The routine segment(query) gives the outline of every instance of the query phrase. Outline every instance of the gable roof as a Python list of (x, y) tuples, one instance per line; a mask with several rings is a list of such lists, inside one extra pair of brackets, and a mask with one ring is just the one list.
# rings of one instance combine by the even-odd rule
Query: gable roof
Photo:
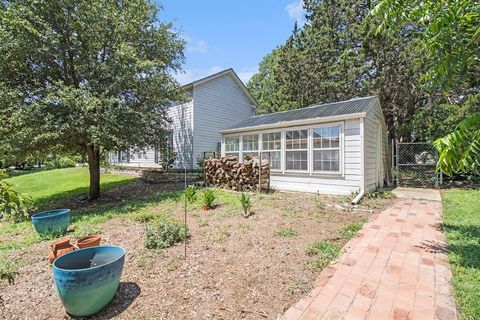
[(312, 106), (304, 108), (254, 116), (246, 120), (241, 122), (234, 126), (222, 131), (223, 133), (234, 132), (249, 129), (257, 129), (299, 124), (303, 122), (325, 121), (327, 120), (334, 121), (335, 119), (356, 118), (364, 117), (369, 108), (379, 101), (377, 96), (371, 96), (370, 97), (356, 98), (349, 100)]
[(189, 83), (182, 86), (182, 89), (187, 90), (189, 90), (193, 88), (193, 87), (214, 79), (227, 75), (231, 75), (233, 78), (237, 83), (241, 89), (252, 103), (254, 106), (258, 107), (258, 103), (249, 91), (233, 69), (234, 68), (229, 68), (200, 79), (194, 81)]

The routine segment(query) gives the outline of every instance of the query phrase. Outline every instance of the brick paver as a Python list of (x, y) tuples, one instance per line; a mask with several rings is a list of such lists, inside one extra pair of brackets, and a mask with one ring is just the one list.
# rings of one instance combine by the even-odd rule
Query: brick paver
[(452, 296), (450, 284), (451, 274), (445, 252), (446, 245), (443, 234), (439, 228), (441, 221), (441, 201), (403, 199), (397, 198), (391, 206), (380, 213), (373, 216), (364, 226), (357, 237), (348, 242), (339, 258), (330, 266), (323, 271), (316, 280), (315, 287), (309, 294), (290, 308), (283, 316), (283, 320), (302, 319), (396, 319), (446, 320), (456, 319), (456, 307)]

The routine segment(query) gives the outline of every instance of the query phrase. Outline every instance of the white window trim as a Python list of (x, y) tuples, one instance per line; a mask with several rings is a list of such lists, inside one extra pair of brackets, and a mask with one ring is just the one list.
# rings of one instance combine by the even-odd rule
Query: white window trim
[[(266, 152), (279, 152), (280, 154), (280, 167), (279, 169), (275, 169), (269, 168), (273, 172), (283, 172), (283, 151), (284, 147), (283, 142), (283, 130), (274, 129), (270, 130), (258, 131), (259, 137), (259, 148), (261, 153)], [(280, 149), (268, 149), (264, 150), (263, 147), (263, 139), (262, 135), (264, 134), (268, 134), (269, 133), (280, 133), (280, 145), (281, 145)]]
[[(241, 153), (241, 134), (228, 134), (230, 135), (225, 135), (223, 138), (223, 149), (222, 147), (223, 156), (231, 155), (234, 154), (238, 154), (238, 157), (240, 161)], [(226, 144), (227, 137), (238, 137), (239, 139), (239, 150), (237, 151), (227, 151)]]
[[(271, 172), (286, 174), (298, 174), (314, 176), (337, 176), (345, 177), (345, 146), (344, 121), (339, 121), (335, 122), (329, 122), (282, 128), (273, 128), (261, 130), (223, 134), (223, 145), (222, 150), (225, 150), (224, 155), (235, 153), (238, 153), (239, 157), (239, 161), (243, 161), (243, 135), (258, 135), (258, 151), (259, 156), (263, 152), (280, 152), (281, 169), (271, 169)], [(340, 156), (339, 171), (313, 171), (313, 129), (324, 127), (331, 127), (333, 126), (339, 126), (340, 130), (339, 145), (340, 151), (339, 158)], [(286, 131), (307, 130), (307, 170), (286, 170)], [(281, 150), (263, 150), (263, 133), (274, 133), (276, 132), (280, 132), (281, 138)], [(239, 152), (226, 152), (226, 137), (239, 137)], [(305, 151), (305, 149), (288, 149), (291, 151)], [(254, 153), (255, 151), (244, 151), (247, 153)]]
[[(310, 150), (311, 154), (311, 160), (312, 164), (311, 169), (311, 175), (340, 175), (344, 176), (344, 122), (339, 122), (337, 123), (326, 123), (317, 125), (310, 128), (311, 136), (311, 146)], [(313, 150), (336, 150), (339, 150), (339, 171), (314, 171), (313, 162)], [(339, 148), (314, 148), (313, 139), (313, 130), (316, 129), (326, 127), (334, 127), (339, 126)]]
[[(310, 162), (309, 150), (311, 149), (309, 144), (310, 140), (309, 135), (310, 137), (310, 131), (309, 127), (304, 127), (302, 128), (287, 128), (283, 130), (285, 131), (284, 138), (285, 156), (284, 160), (285, 172), (289, 173), (293, 173), (310, 174), (311, 169)], [(307, 132), (307, 148), (305, 149), (286, 149), (286, 132), (289, 131), (300, 131), (302, 130), (306, 130)], [(286, 156), (287, 152), (291, 151), (289, 152), (302, 151), (307, 151), (307, 170), (297, 170), (287, 169), (286, 160), (287, 162)]]

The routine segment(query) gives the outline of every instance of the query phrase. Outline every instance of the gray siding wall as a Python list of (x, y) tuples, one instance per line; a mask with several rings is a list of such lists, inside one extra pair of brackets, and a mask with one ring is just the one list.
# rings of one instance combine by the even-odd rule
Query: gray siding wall
[[(388, 165), (388, 143), (387, 130), (381, 108), (377, 99), (377, 103), (367, 112), (364, 129), (365, 133), (365, 151), (364, 155), (365, 159), (365, 189), (368, 193), (376, 190), (378, 185), (377, 181), (380, 180), (379, 187), (384, 187), (383, 181), (387, 181)], [(378, 148), (377, 139), (381, 139), (381, 148)], [(382, 161), (378, 164), (378, 153), (380, 153)], [(377, 168), (379, 168), (380, 179), (377, 175)]]
[(194, 158), (192, 158), (193, 134), (193, 125), (192, 121), (193, 109), (193, 101), (191, 101), (186, 103), (170, 107), (167, 113), (172, 121), (171, 126), (173, 133), (173, 152), (175, 152), (177, 156), (174, 164), (176, 168), (183, 168), (185, 163), (188, 169), (192, 169), (194, 162)]
[(193, 157), (195, 168), (197, 157), (203, 156), (203, 152), (217, 152), (217, 146), (222, 140), (221, 135), (219, 131), (230, 127), (254, 115), (252, 103), (232, 75), (228, 74), (227, 75), (209, 80), (194, 87), (193, 94), (194, 103), (193, 112)]

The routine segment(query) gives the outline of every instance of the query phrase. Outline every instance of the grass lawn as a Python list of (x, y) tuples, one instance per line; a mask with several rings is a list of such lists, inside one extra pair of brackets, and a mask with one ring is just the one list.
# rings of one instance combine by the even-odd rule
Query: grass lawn
[(453, 276), (452, 283), (456, 300), (462, 319), (474, 320), (475, 319), (480, 319), (480, 190), (448, 190), (442, 194), (444, 213), (444, 224), (447, 236), (447, 241), (449, 249), (449, 260), (451, 264)]
[[(67, 168), (60, 169), (34, 172), (27, 174), (12, 177), (6, 180), (15, 185), (15, 188), (22, 193), (26, 193), (32, 197), (37, 208), (43, 208), (53, 201), (67, 197), (75, 196), (87, 193), (89, 186), (89, 175), (88, 168)], [(110, 174), (101, 174), (101, 189), (105, 189), (114, 186), (120, 185), (131, 181), (135, 178), (129, 176)]]

